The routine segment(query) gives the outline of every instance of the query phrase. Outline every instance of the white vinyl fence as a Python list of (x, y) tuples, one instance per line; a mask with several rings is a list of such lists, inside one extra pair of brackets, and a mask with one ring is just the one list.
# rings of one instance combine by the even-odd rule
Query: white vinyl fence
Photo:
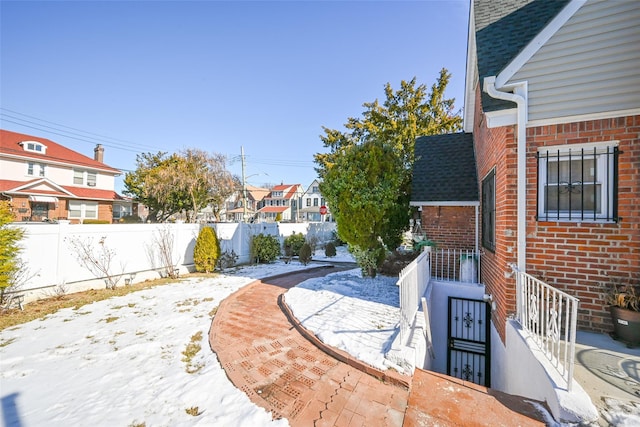
[[(96, 275), (83, 266), (79, 258), (78, 243), (92, 249), (95, 255), (112, 254), (107, 274), (118, 281), (118, 286), (160, 277), (166, 274), (167, 265), (161, 258), (160, 249), (163, 239), (171, 243), (170, 257), (171, 267), (183, 273), (189, 271), (193, 265), (193, 251), (198, 234), (202, 225), (181, 223), (167, 224), (70, 224), (63, 221), (59, 223), (17, 223), (10, 226), (21, 227), (26, 233), (20, 244), (22, 248), (20, 257), (25, 267), (25, 279), (19, 289), (9, 290), (23, 295), (26, 302), (59, 292), (73, 292), (87, 289), (105, 287), (106, 275)], [(234, 251), (238, 257), (237, 264), (250, 263), (250, 243), (253, 236), (261, 233), (277, 236), (280, 242), (294, 232), (302, 233), (309, 238), (313, 237), (320, 245), (334, 238), (335, 223), (248, 224), (244, 223), (216, 223), (207, 225), (215, 228), (223, 251)]]

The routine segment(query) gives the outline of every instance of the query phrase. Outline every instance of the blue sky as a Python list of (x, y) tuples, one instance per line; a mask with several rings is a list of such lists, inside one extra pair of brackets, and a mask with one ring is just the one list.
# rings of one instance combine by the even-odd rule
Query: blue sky
[[(1, 128), (48, 138), (91, 157), (98, 141), (105, 146), (105, 164), (124, 170), (134, 170), (136, 153), (165, 151), (170, 153), (193, 147), (227, 155), (231, 172), (241, 175), (240, 146), (244, 147), (248, 183), (299, 183), (306, 187), (316, 178), (312, 154), (325, 151), (321, 141), (322, 126), (341, 130), (349, 117), (361, 117), (363, 103), (384, 99), (383, 86), (388, 82), (397, 89), (402, 81), (416, 77), (419, 84), (433, 85), (442, 67), (453, 73), (446, 96), (456, 98), (456, 109), (462, 108), (469, 1), (465, 0), (429, 1), (328, 1), (234, 2), (204, 1), (42, 2), (2, 0), (0, 4), (0, 122)], [(119, 179), (115, 190), (123, 189)]]

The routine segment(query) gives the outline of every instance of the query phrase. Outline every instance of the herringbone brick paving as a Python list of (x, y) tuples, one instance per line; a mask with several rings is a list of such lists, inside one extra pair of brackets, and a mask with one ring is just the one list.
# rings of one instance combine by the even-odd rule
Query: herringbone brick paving
[[(448, 413), (442, 408), (452, 404), (431, 395), (443, 384), (431, 382), (428, 390), (424, 386), (412, 401), (409, 394), (410, 377), (378, 372), (338, 350), (329, 348), (321, 351), (322, 344), (313, 337), (311, 341), (303, 336), (278, 305), (279, 298), (289, 288), (309, 278), (322, 276), (339, 270), (335, 269), (306, 270), (251, 283), (230, 296), (221, 303), (213, 320), (209, 336), (210, 344), (231, 381), (248, 395), (251, 401), (271, 412), (275, 419), (286, 418), (292, 427), (303, 426), (449, 426), (458, 425), (459, 418), (448, 420), (442, 416)], [(542, 425), (538, 421), (507, 410), (507, 416), (518, 425)], [(489, 397), (487, 401), (495, 407), (495, 399)], [(408, 402), (413, 406), (407, 411)]]

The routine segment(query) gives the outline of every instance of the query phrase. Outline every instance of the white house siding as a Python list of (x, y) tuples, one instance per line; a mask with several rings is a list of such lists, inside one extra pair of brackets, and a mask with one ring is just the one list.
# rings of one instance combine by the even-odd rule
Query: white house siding
[(28, 180), (34, 178), (27, 175), (27, 166), (26, 161), (19, 161), (2, 158), (0, 158), (0, 169), (2, 172), (2, 176), (1, 178), (5, 179), (24, 180)]
[(640, 2), (636, 0), (621, 0), (613, 1), (589, 0), (550, 39), (508, 82), (528, 81), (529, 95), (529, 122), (536, 121), (541, 124), (555, 118), (630, 110), (640, 108), (640, 24)]
[(89, 171), (96, 173), (96, 187), (83, 186), (94, 189), (113, 190), (115, 185), (115, 177), (113, 173), (106, 174), (104, 171), (80, 166), (76, 167), (54, 163), (50, 163), (48, 158), (44, 158), (40, 160), (23, 158), (22, 159), (8, 158), (0, 158), (1, 179), (5, 179), (25, 182), (41, 178), (37, 169), (34, 171), (34, 175), (27, 175), (27, 164), (31, 162), (45, 165), (45, 173), (44, 177), (58, 185), (67, 186), (77, 186), (73, 184), (73, 169)]

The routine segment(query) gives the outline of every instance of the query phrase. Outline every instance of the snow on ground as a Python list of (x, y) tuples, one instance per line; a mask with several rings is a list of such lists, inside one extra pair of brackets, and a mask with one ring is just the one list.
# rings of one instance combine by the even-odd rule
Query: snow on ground
[[(0, 337), (0, 394), (3, 424), (9, 426), (68, 426), (72, 425), (119, 426), (139, 425), (154, 426), (280, 426), (289, 425), (286, 420), (272, 421), (269, 413), (252, 403), (244, 393), (232, 385), (208, 344), (208, 334), (214, 310), (222, 300), (235, 291), (256, 279), (310, 267), (293, 261), (229, 269), (218, 277), (204, 279), (194, 278), (101, 301), (75, 309), (63, 309), (45, 318), (3, 330)], [(201, 347), (189, 363), (183, 354), (192, 340)], [(349, 261), (351, 257), (343, 250), (332, 260)], [(319, 250), (315, 258), (320, 260), (326, 258)]]
[(305, 328), (311, 331), (324, 343), (345, 351), (360, 360), (382, 370), (386, 369), (384, 354), (389, 350), (397, 329), (399, 317), (399, 290), (396, 284), (398, 278), (381, 276), (374, 278), (363, 278), (359, 268), (343, 272), (334, 273), (322, 278), (310, 279), (287, 291), (285, 295), (285, 300), (295, 316)]
[[(0, 336), (0, 402), (4, 426), (68, 426), (73, 425), (114, 426), (288, 426), (287, 420), (272, 421), (269, 413), (252, 403), (244, 393), (232, 385), (208, 344), (208, 332), (215, 309), (224, 298), (253, 280), (323, 264), (319, 262), (304, 266), (295, 260), (290, 263), (276, 262), (272, 264), (233, 268), (214, 278), (192, 278), (87, 305), (77, 309), (64, 309), (45, 318), (4, 330)], [(288, 291), (284, 297), (298, 319), (324, 342), (346, 351), (366, 363), (384, 370), (384, 354), (393, 339), (399, 310), (398, 293), (394, 277), (361, 278), (358, 268), (307, 281)], [(621, 425), (633, 425), (638, 416), (629, 417), (628, 409), (611, 406), (605, 418)], [(183, 354), (192, 341), (201, 347), (189, 362)], [(339, 247), (334, 261), (353, 261), (343, 246)], [(314, 256), (314, 261), (328, 260), (320, 249)]]

